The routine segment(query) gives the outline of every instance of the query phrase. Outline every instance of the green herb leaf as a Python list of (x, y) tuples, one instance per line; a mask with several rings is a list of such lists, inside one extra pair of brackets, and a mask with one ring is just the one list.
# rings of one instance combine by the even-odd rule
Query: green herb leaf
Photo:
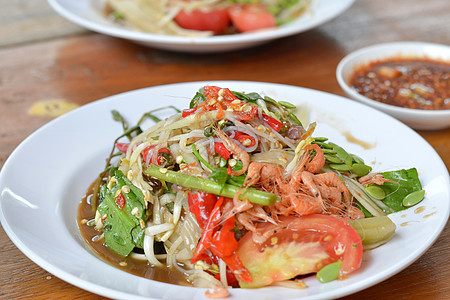
[[(143, 248), (144, 231), (141, 227), (142, 220), (145, 220), (145, 202), (141, 191), (126, 179), (122, 172), (115, 170), (114, 173), (118, 183), (109, 190), (105, 184), (101, 188), (100, 197), (102, 201), (98, 207), (98, 211), (101, 216), (106, 216), (103, 222), (103, 228), (105, 236), (105, 243), (110, 249), (123, 256), (127, 256), (135, 247)], [(126, 185), (131, 189), (128, 193), (121, 192), (125, 199), (125, 204), (123, 208), (119, 208), (116, 202), (115, 193)]]
[(232, 185), (239, 186), (239, 187), (243, 185), (245, 180), (246, 176), (244, 173), (243, 175), (237, 176), (229, 176), (227, 183)]
[(383, 201), (384, 203), (395, 211), (403, 210), (406, 208), (402, 204), (404, 198), (409, 194), (413, 192), (422, 190), (422, 186), (418, 177), (417, 168), (413, 168), (409, 169), (403, 169), (395, 171), (390, 171), (381, 173), (383, 177), (394, 182), (386, 182), (380, 186), (385, 192), (386, 196)]
[(236, 164), (232, 167), (232, 170), (235, 172), (241, 170), (243, 167), (243, 162), (239, 160), (236, 160)]
[(196, 107), (206, 100), (205, 96), (202, 93), (198, 92), (197, 92), (193, 98), (190, 103), (190, 108)]
[(212, 174), (207, 177), (215, 181), (221, 185), (224, 185), (226, 182), (229, 176), (227, 169), (228, 168), (223, 167), (221, 168), (217, 168), (212, 170)]
[(254, 92), (250, 93), (244, 93), (233, 91), (231, 92), (239, 99), (245, 102), (250, 104), (257, 105), (256, 102), (256, 100), (261, 99), (263, 99), (259, 94)]

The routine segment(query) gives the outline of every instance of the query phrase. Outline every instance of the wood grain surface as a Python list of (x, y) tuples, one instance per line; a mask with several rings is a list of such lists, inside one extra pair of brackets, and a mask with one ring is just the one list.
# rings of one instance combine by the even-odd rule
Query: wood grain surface
[[(338, 62), (348, 53), (362, 47), (377, 43), (395, 41), (422, 41), (450, 45), (450, 2), (446, 0), (381, 0), (377, 1), (357, 0), (350, 9), (337, 18), (313, 30), (253, 48), (225, 53), (195, 55), (163, 51), (137, 45), (127, 41), (89, 32), (66, 21), (54, 13), (44, 1), (9, 1), (1, 0), (0, 16), (0, 167), (21, 141), (38, 128), (50, 121), (51, 117), (33, 116), (28, 113), (32, 105), (38, 101), (59, 99), (82, 105), (107, 96), (140, 88), (170, 83), (203, 80), (244, 80), (273, 82), (305, 87), (340, 95), (344, 95), (335, 78), (335, 72)], [(365, 290), (343, 298), (351, 299), (450, 299), (449, 241), (450, 231), (447, 225), (435, 244), (413, 264), (393, 277)], [(4, 231), (0, 228), (0, 299), (30, 298), (35, 299), (61, 298), (80, 299), (98, 299), (102, 298), (64, 282), (36, 265), (16, 248)], [(417, 131), (421, 136), (433, 146), (450, 170), (450, 128), (433, 131)], [(40, 29), (45, 28), (46, 32), (40, 36), (34, 33)]]

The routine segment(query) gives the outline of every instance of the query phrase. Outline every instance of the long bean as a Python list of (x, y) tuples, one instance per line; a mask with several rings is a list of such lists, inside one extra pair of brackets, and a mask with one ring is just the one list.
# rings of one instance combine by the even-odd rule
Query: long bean
[(250, 188), (245, 189), (228, 184), (223, 184), (223, 185), (211, 180), (200, 178), (162, 168), (155, 165), (151, 165), (143, 171), (145, 175), (154, 177), (158, 179), (185, 187), (203, 191), (214, 194), (230, 198), (234, 197), (236, 193), (242, 191), (239, 197), (240, 200), (247, 200), (250, 202), (262, 205), (271, 205), (279, 200), (278, 196), (274, 194)]

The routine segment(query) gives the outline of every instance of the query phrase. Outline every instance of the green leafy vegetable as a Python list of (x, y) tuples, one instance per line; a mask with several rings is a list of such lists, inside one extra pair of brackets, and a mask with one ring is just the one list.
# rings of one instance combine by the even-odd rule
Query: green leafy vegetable
[(256, 100), (261, 99), (263, 99), (259, 94), (254, 92), (250, 93), (244, 93), (233, 91), (231, 92), (239, 99), (245, 102), (253, 105), (257, 105), (256, 102)]
[(236, 163), (232, 168), (233, 171), (236, 172), (242, 169), (243, 167), (243, 162), (240, 160), (236, 160)]
[(230, 175), (228, 174), (228, 170), (224, 167), (220, 167), (222, 168), (217, 168), (212, 170), (212, 174), (207, 177), (211, 179), (212, 179), (218, 183), (218, 184), (223, 185), (226, 183)]
[(190, 103), (190, 108), (196, 107), (203, 102), (207, 100), (206, 99), (204, 95), (200, 92), (197, 92), (193, 98)]
[[(142, 248), (144, 235), (144, 230), (141, 225), (145, 219), (145, 202), (141, 191), (136, 187), (131, 184), (121, 171), (115, 170), (114, 174), (117, 181), (117, 183), (109, 189), (106, 184), (102, 186), (100, 192), (100, 197), (102, 201), (98, 207), (98, 211), (102, 217), (106, 217), (103, 221), (103, 229), (105, 237), (105, 243), (110, 249), (123, 256), (126, 256), (136, 247)], [(126, 202), (122, 205), (118, 204), (116, 195), (122, 194)], [(123, 192), (128, 190), (125, 186), (129, 187), (129, 192)]]
[(395, 171), (390, 171), (381, 173), (383, 177), (392, 181), (393, 182), (386, 182), (380, 186), (385, 192), (386, 196), (383, 201), (384, 203), (395, 211), (403, 210), (406, 208), (402, 204), (404, 198), (409, 194), (413, 192), (422, 190), (422, 186), (418, 177), (417, 168), (412, 168), (410, 169), (403, 169)]

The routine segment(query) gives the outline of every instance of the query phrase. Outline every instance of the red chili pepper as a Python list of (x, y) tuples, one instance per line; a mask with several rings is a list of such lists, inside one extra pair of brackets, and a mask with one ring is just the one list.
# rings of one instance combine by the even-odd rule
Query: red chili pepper
[(125, 196), (124, 198), (123, 194), (119, 194), (119, 196), (117, 197), (115, 202), (119, 209), (123, 209), (125, 205)]
[[(254, 137), (247, 134), (243, 133), (239, 131), (235, 131), (234, 139), (235, 139), (245, 146), (246, 147), (253, 147), (256, 143), (256, 141)], [(244, 141), (246, 140), (250, 140), (250, 145), (244, 145), (245, 144)]]
[(236, 276), (236, 277), (242, 281), (247, 282), (251, 282), (253, 281), (251, 273), (249, 271), (243, 264), (239, 258), (236, 252), (233, 252), (231, 255), (224, 257), (221, 258)]
[(197, 110), (197, 107), (193, 107), (195, 108), (185, 109), (182, 111), (182, 117), (184, 118), (193, 113)]
[(252, 282), (252, 277), (249, 271), (245, 267), (240, 260), (236, 253), (238, 247), (238, 243), (236, 239), (233, 231), (232, 231), (235, 225), (235, 219), (236, 218), (232, 217), (225, 222), (221, 229), (216, 232), (213, 236), (210, 249), (211, 249), (212, 253), (222, 259), (230, 269), (240, 280), (248, 282)]
[[(239, 283), (235, 275), (231, 269), (227, 267), (226, 269), (226, 273), (227, 283), (229, 286), (235, 287), (239, 287)], [(217, 274), (213, 276), (218, 280), (220, 280), (220, 274)]]
[(231, 156), (231, 152), (227, 149), (223, 143), (215, 142), (214, 144), (215, 152), (220, 155), (223, 159), (228, 160)]
[(221, 207), (225, 197), (219, 197), (211, 213), (207, 224), (191, 261), (192, 264), (200, 260), (204, 259), (206, 250), (210, 249), (213, 254), (214, 255), (222, 259), (228, 267), (241, 281), (252, 282), (252, 278), (251, 274), (245, 266), (243, 265), (236, 252), (238, 245), (233, 232), (231, 231), (234, 227), (235, 223), (235, 218), (233, 217), (225, 221), (225, 224), (218, 230), (215, 229), (219, 226), (221, 215)]
[(210, 265), (219, 263), (218, 262), (218, 258), (215, 256), (212, 257), (204, 253), (198, 256), (198, 261), (202, 260), (203, 261)]
[(116, 143), (116, 145), (115, 145), (118, 150), (122, 153), (126, 153), (130, 144), (131, 143)]
[(228, 175), (229, 175), (233, 176), (234, 172), (232, 168), (229, 166), (228, 165), (227, 170)]
[(219, 257), (225, 257), (230, 255), (237, 250), (238, 244), (235, 237), (233, 230), (235, 226), (235, 217), (233, 216), (225, 221), (225, 222), (221, 229), (215, 232), (212, 239), (211, 246), (211, 252)]
[(264, 114), (262, 114), (263, 118), (264, 121), (272, 128), (276, 131), (279, 132), (283, 125), (283, 123), (282, 123), (268, 115)]
[(208, 193), (201, 191), (194, 193), (189, 193), (188, 196), (189, 210), (194, 214), (199, 225), (202, 230), (206, 227), (212, 211), (217, 201), (217, 196), (213, 194)]
[(201, 259), (201, 255), (205, 253), (210, 247), (215, 228), (218, 224), (220, 220), (221, 215), (220, 211), (222, 203), (223, 203), (224, 197), (219, 197), (219, 198), (214, 207), (210, 215), (207, 225), (203, 231), (202, 236), (199, 242), (196, 250), (191, 261), (192, 265), (196, 262)]

